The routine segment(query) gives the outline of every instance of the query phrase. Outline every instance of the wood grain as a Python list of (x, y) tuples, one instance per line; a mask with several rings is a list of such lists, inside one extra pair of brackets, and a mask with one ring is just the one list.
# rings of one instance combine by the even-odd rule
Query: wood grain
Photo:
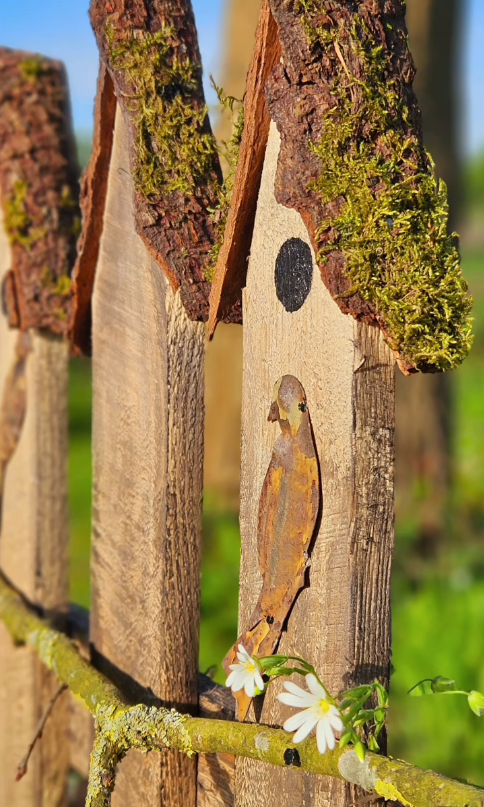
[[(241, 512), (242, 553), (239, 630), (244, 628), (256, 603), (261, 584), (256, 545), (258, 503), (263, 480), (269, 462), (277, 428), (266, 421), (274, 383), (282, 374), (294, 374), (305, 387), (321, 468), (324, 512), (311, 556), (309, 586), (300, 593), (282, 637), (278, 652), (300, 653), (316, 666), (328, 688), (335, 693), (346, 687), (378, 678), (388, 684), (390, 657), (390, 571), (393, 543), (393, 471), (394, 383), (393, 358), (380, 333), (372, 327), (361, 325), (342, 313), (323, 284), (315, 262), (311, 290), (300, 310), (289, 314), (275, 296), (274, 269), (279, 249), (288, 238), (298, 238), (310, 244), (308, 233), (299, 214), (275, 202), (274, 184), (280, 140), (273, 124), (266, 155), (244, 299), (244, 374), (243, 393)], [(295, 769), (275, 771), (253, 761), (237, 760), (236, 803), (239, 807), (253, 807), (272, 804), (276, 792), (278, 807), (300, 804), (337, 807), (351, 804), (350, 787), (334, 780), (311, 777)], [(270, 689), (258, 718), (261, 722), (279, 726), (293, 710), (276, 701), (283, 682), (277, 681)]]
[[(4, 572), (31, 602), (43, 607), (53, 621), (62, 624), (68, 601), (67, 407), (68, 347), (60, 338), (31, 332), (31, 351), (26, 366), (27, 411), (19, 443), (6, 471), (4, 489), (0, 551), (0, 564)], [(65, 803), (67, 777), (69, 762), (66, 742), (67, 700), (64, 696), (60, 699), (30, 760), (28, 773), (19, 783), (15, 783), (16, 768), (33, 737), (43, 710), (58, 687), (56, 681), (27, 648), (14, 648), (4, 628), (0, 625), (0, 804), (10, 807), (62, 807)], [(0, 319), (0, 387), (2, 391), (13, 361), (18, 332), (9, 331), (3, 315)], [(0, 274), (2, 278), (10, 265), (9, 243), (0, 220)]]
[[(196, 710), (197, 691), (203, 438), (203, 375), (204, 327), (189, 320), (181, 303), (135, 231), (127, 137), (124, 119), (118, 106), (105, 212), (105, 224), (93, 296), (93, 492), (92, 599), (91, 636), (96, 664), (135, 698), (140, 686), (151, 689), (156, 701), (187, 711)], [(113, 805), (188, 807), (196, 804), (196, 762), (176, 752), (144, 756), (133, 750), (121, 764), (113, 797)]]

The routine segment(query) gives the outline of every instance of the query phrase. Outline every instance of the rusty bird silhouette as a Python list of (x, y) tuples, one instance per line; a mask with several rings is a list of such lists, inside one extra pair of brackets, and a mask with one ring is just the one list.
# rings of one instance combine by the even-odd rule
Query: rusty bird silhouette
[[(276, 650), (285, 621), (303, 584), (308, 554), (318, 515), (321, 499), (318, 462), (304, 388), (293, 375), (285, 375), (276, 382), (268, 420), (279, 422), (281, 433), (274, 444), (271, 460), (264, 481), (259, 504), (258, 527), (258, 546), (259, 564), (263, 580), (261, 592), (247, 630), (242, 634), (224, 660), (224, 669), (229, 672), (229, 665), (236, 662), (237, 645), (241, 642), (251, 655), (270, 655)], [(237, 694), (239, 720), (245, 719), (251, 701), (243, 690)]]

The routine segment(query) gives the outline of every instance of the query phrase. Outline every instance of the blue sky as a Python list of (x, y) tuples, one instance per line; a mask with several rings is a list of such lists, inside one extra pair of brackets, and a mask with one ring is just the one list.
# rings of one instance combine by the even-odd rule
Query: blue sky
[[(12, 0), (0, 0), (0, 45), (38, 52), (63, 60), (67, 66), (70, 83), (75, 129), (88, 130), (92, 127), (92, 112), (98, 66), (97, 49), (87, 16), (88, 0), (25, 0), (17, 3)], [(464, 79), (465, 117), (463, 129), (465, 152), (473, 152), (484, 147), (484, 20), (484, 0), (467, 0), (467, 17), (465, 29), (464, 66)], [(221, 30), (223, 22), (224, 0), (193, 0), (206, 79), (211, 72), (220, 79), (219, 73)], [(207, 94), (210, 104), (215, 100), (211, 88), (207, 88)]]

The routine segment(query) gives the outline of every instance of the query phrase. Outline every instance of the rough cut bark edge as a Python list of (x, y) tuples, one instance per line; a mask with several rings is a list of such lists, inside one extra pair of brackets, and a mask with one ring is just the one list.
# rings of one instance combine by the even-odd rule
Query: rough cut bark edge
[[(114, 0), (107, 4), (102, 0), (92, 0), (90, 16), (101, 54), (113, 81), (116, 96), (127, 122), (130, 138), (130, 163), (135, 183), (134, 197), (136, 229), (152, 256), (164, 272), (175, 292), (180, 287), (181, 298), (190, 320), (205, 321), (208, 317), (208, 302), (210, 283), (204, 277), (216, 238), (216, 229), (210, 211), (217, 208), (222, 176), (215, 141), (212, 135), (203, 90), (200, 56), (193, 12), (189, 0), (169, 0), (161, 10), (153, 0), (133, 0), (127, 14), (123, 0)], [(136, 180), (140, 170), (144, 168), (142, 153), (148, 153), (153, 165), (157, 165), (157, 151), (153, 149), (153, 134), (148, 134), (140, 147), (139, 135), (144, 101), (142, 88), (146, 67), (150, 68), (153, 60), (148, 48), (154, 37), (166, 35), (170, 48), (159, 70), (173, 71), (173, 91), (165, 96), (169, 105), (171, 96), (192, 106), (193, 137), (200, 136), (207, 151), (203, 157), (205, 170), (197, 174), (200, 153), (194, 151), (184, 164), (194, 167), (191, 188), (176, 189), (176, 181), (171, 183), (169, 192), (157, 186), (149, 191)], [(139, 55), (130, 47), (130, 68), (122, 64), (122, 52), (128, 42), (134, 42)], [(192, 70), (190, 92), (180, 79), (180, 73), (185, 67)], [(183, 68), (174, 71), (176, 58)], [(172, 137), (171, 142), (178, 146), (179, 137)], [(164, 137), (158, 127), (155, 136)], [(140, 56), (145, 44), (147, 53)], [(189, 150), (190, 136), (187, 140)]]
[(91, 329), (92, 321), (91, 302), (104, 222), (104, 215), (111, 155), (116, 108), (116, 100), (112, 80), (104, 63), (101, 61), (97, 89), (94, 119), (94, 131), (92, 151), (88, 165), (83, 175), (81, 185), (81, 206), (83, 226), (77, 246), (77, 259), (73, 273), (73, 291), (74, 295), (73, 316), (70, 336), (75, 351), (87, 355), (91, 355)]
[(250, 250), (259, 190), (270, 124), (270, 120), (265, 93), (265, 84), (273, 68), (280, 61), (281, 50), (275, 22), (271, 12), (268, 0), (263, 0), (255, 41), (255, 47), (248, 75), (244, 107), (245, 126), (240, 149), (231, 204), (222, 245), (215, 270), (210, 297), (210, 313), (207, 332), (212, 338), (218, 321), (242, 323), (242, 305), (241, 294), (246, 281), (248, 257)]
[(5, 228), (11, 244), (12, 266), (4, 281), (4, 305), (10, 326), (24, 330), (35, 328), (64, 336), (69, 329), (72, 305), (71, 272), (75, 257), (75, 247), (80, 225), (78, 197), (76, 150), (71, 121), (67, 77), (62, 63), (37, 54), (0, 48), (0, 195), (5, 214)]

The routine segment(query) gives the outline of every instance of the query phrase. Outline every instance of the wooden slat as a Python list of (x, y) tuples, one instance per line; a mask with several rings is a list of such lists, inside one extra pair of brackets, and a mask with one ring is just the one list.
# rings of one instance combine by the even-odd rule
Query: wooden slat
[[(394, 402), (393, 359), (378, 330), (357, 324), (352, 317), (343, 315), (323, 284), (318, 268), (314, 268), (310, 293), (300, 309), (290, 314), (277, 299), (274, 279), (277, 254), (285, 241), (294, 237), (310, 244), (307, 231), (298, 213), (275, 203), (274, 182), (280, 139), (273, 124), (266, 156), (244, 300), (244, 357), (241, 507), (242, 558), (240, 602), (240, 631), (245, 629), (261, 587), (256, 541), (258, 504), (262, 485), (279, 427), (266, 422), (274, 383), (283, 374), (294, 374), (305, 388), (319, 456), (323, 494), (322, 519), (311, 555), (310, 585), (300, 593), (279, 646), (280, 652), (299, 653), (315, 665), (327, 686), (335, 693), (356, 683), (372, 681), (376, 676), (387, 683), (390, 663), (390, 570), (393, 540), (393, 452)], [(311, 777), (294, 768), (273, 770), (251, 760), (237, 760), (236, 803), (240, 807), (265, 807), (276, 799), (278, 807), (292, 807), (297, 804), (342, 807), (352, 802), (348, 786), (334, 780)], [(259, 720), (277, 726), (293, 711), (276, 700), (283, 683), (279, 680), (269, 688)]]
[[(0, 564), (5, 574), (33, 602), (43, 606), (54, 620), (62, 622), (68, 600), (67, 410), (68, 345), (59, 338), (31, 332), (31, 348), (26, 367), (27, 412), (19, 444), (6, 471), (4, 490), (0, 544)], [(67, 697), (61, 697), (32, 756), (27, 774), (19, 783), (15, 783), (16, 767), (26, 752), (45, 706), (57, 688), (55, 679), (26, 648), (14, 648), (4, 628), (0, 625), (0, 804), (12, 807), (60, 807), (64, 804), (69, 761), (66, 741)], [(5, 317), (0, 316), (0, 395), (13, 361), (18, 332), (8, 330)], [(0, 221), (0, 277), (11, 265), (9, 244)]]
[[(196, 708), (197, 690), (203, 431), (203, 378), (204, 326), (188, 320), (182, 305), (135, 231), (125, 122), (118, 107), (106, 203), (105, 222), (93, 298), (93, 519), (91, 636), (97, 665), (124, 688), (149, 687), (161, 702), (185, 710)], [(187, 807), (196, 803), (196, 762), (174, 751), (162, 755), (130, 753), (120, 766), (112, 805)]]

